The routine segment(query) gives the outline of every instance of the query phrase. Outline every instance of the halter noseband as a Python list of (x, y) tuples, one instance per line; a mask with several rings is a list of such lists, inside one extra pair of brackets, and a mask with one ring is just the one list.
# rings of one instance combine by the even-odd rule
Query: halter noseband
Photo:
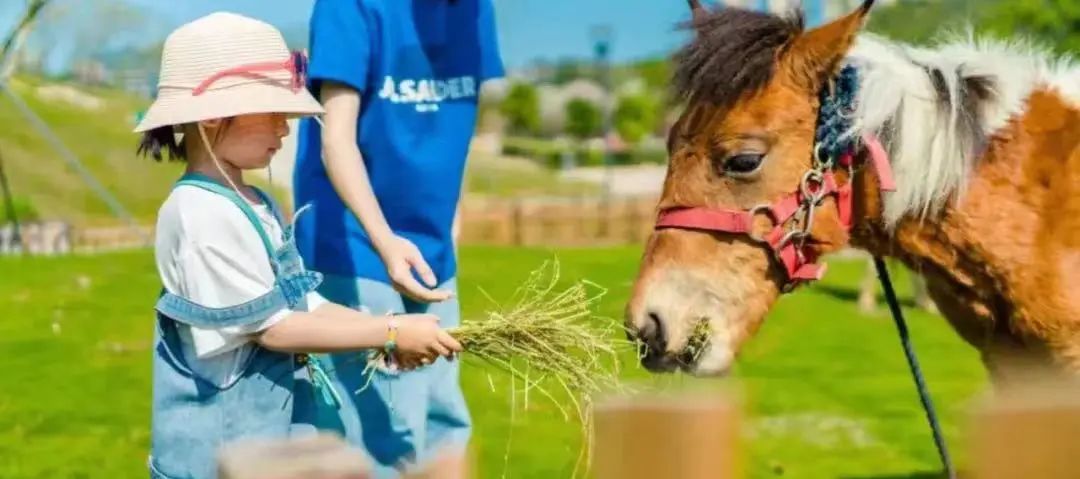
[[(848, 64), (841, 71), (833, 88), (824, 88), (820, 94), (821, 105), (818, 116), (813, 151), (813, 165), (802, 177), (798, 190), (770, 204), (762, 204), (746, 210), (700, 207), (681, 207), (660, 211), (655, 229), (671, 228), (719, 232), (747, 235), (753, 242), (767, 247), (786, 273), (786, 280), (782, 288), (785, 293), (802, 283), (820, 279), (825, 271), (825, 265), (818, 264), (818, 255), (809, 245), (815, 212), (827, 196), (834, 196), (839, 218), (846, 231), (850, 231), (852, 208), (852, 183), (857, 146), (855, 139), (847, 135), (850, 128), (856, 90), (858, 85), (856, 69)], [(882, 191), (893, 191), (895, 187), (891, 169), (886, 152), (876, 137), (866, 135), (860, 139), (879, 177)], [(758, 235), (754, 230), (754, 221), (757, 216), (764, 216), (771, 221), (772, 227), (767, 233)], [(848, 181), (839, 186), (834, 171), (839, 167), (849, 171)]]

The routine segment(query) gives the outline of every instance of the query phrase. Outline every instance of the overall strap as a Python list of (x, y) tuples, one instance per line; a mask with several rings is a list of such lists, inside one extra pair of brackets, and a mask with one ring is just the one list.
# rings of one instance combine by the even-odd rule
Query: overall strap
[(311, 207), (311, 202), (294, 210), (291, 223), (287, 223), (286, 219), (278, 205), (268, 193), (257, 187), (252, 186), (252, 188), (263, 200), (269, 207), (280, 227), (283, 235), (283, 240), (287, 243), (294, 241), (296, 224), (301, 216)]
[[(197, 173), (186, 173), (174, 186), (193, 186), (222, 195), (238, 206), (258, 233), (270, 258), (274, 257), (275, 250), (265, 229), (251, 205), (233, 189), (226, 187), (204, 175)], [(276, 213), (276, 209), (265, 194), (255, 189), (264, 202), (268, 202), (268, 207)]]
[[(322, 275), (305, 271), (279, 282), (270, 293), (243, 304), (226, 308), (207, 308), (175, 295), (164, 293), (157, 303), (156, 310), (164, 316), (198, 327), (214, 327), (242, 325), (264, 320), (273, 313), (286, 307), (293, 308), (295, 298), (302, 298), (321, 283)], [(240, 208), (261, 238), (275, 273), (279, 274), (275, 250), (257, 215), (249, 203), (235, 191), (202, 174), (188, 172), (175, 185), (189, 185), (217, 193), (229, 199)], [(300, 355), (301, 361), (307, 368), (314, 388), (321, 392), (322, 400), (336, 409), (343, 402), (334, 387), (325, 367), (319, 358), (307, 355)], [(271, 211), (284, 234), (286, 243), (291, 242), (291, 225), (287, 227), (282, 214), (270, 196), (259, 188), (251, 187)]]
[(269, 194), (257, 187), (252, 186), (252, 188), (265, 204), (266, 204), (273, 215), (278, 222), (279, 226), (284, 232), (285, 226), (285, 219), (277, 204)]
[[(214, 308), (203, 306), (178, 295), (169, 293), (161, 297), (154, 306), (157, 311), (174, 320), (193, 326), (207, 329), (248, 325), (263, 321), (285, 308), (291, 307), (285, 292), (280, 288), (276, 287), (268, 293), (244, 303), (230, 307)], [(297, 289), (306, 288), (314, 289), (318, 278), (300, 278)]]

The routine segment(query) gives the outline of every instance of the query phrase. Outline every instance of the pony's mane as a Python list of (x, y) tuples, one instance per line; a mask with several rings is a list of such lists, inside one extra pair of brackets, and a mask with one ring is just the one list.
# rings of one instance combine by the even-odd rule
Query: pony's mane
[(910, 216), (921, 218), (939, 211), (949, 199), (961, 196), (974, 163), (981, 154), (988, 138), (1023, 110), (1030, 93), (1041, 88), (1057, 89), (1065, 101), (1080, 105), (1080, 70), (1067, 59), (1057, 59), (1043, 50), (1026, 43), (974, 39), (971, 35), (949, 39), (930, 49), (894, 43), (871, 34), (862, 34), (846, 59), (859, 68), (860, 83), (852, 134), (872, 133), (881, 138), (887, 148), (896, 177), (897, 191), (886, 194), (884, 212), (885, 225), (893, 226), (902, 218)]
[(703, 11), (689, 25), (694, 37), (674, 55), (674, 93), (678, 98), (691, 101), (708, 101), (719, 107), (730, 107), (745, 93), (763, 89), (774, 74), (774, 62), (780, 51), (803, 30), (803, 18), (800, 12), (794, 12), (787, 17), (736, 8), (717, 8)]
[[(890, 228), (907, 216), (923, 218), (938, 211), (949, 199), (961, 196), (973, 165), (990, 137), (1024, 109), (1029, 95), (1038, 88), (1055, 89), (1064, 100), (1080, 106), (1080, 69), (1068, 59), (1058, 59), (1033, 44), (1016, 41), (976, 40), (972, 35), (954, 36), (929, 49), (896, 43), (871, 34), (861, 34), (845, 59), (859, 70), (859, 86), (851, 136), (870, 132), (881, 138), (889, 153), (897, 182), (897, 191), (885, 195), (884, 221)], [(674, 55), (674, 95), (687, 102), (706, 102), (727, 109), (744, 96), (764, 89), (775, 73), (775, 61), (804, 29), (803, 16), (797, 10), (785, 16), (734, 8), (721, 8), (701, 11), (689, 25), (695, 36)]]

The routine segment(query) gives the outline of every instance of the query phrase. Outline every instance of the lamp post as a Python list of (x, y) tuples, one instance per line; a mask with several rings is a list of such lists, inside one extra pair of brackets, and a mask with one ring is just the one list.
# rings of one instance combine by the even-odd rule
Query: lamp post
[[(605, 99), (611, 100), (612, 94), (610, 58), (610, 52), (612, 36), (612, 30), (609, 24), (600, 24), (592, 27), (590, 33), (593, 45), (595, 64), (601, 86), (605, 94)], [(605, 170), (604, 195), (606, 201), (611, 189), (611, 164), (610, 138), (612, 127), (612, 112), (613, 106), (605, 102), (601, 106), (603, 121), (602, 131), (603, 139), (603, 163)]]
[(599, 24), (592, 27), (589, 33), (593, 43), (594, 60), (600, 83), (605, 94), (605, 100), (601, 106), (603, 121), (602, 133), (603, 137), (603, 157), (604, 181), (601, 202), (602, 219), (599, 226), (601, 237), (607, 236), (608, 230), (609, 204), (612, 186), (611, 147), (612, 116), (614, 107), (611, 83), (610, 52), (613, 34), (611, 26), (606, 24)]

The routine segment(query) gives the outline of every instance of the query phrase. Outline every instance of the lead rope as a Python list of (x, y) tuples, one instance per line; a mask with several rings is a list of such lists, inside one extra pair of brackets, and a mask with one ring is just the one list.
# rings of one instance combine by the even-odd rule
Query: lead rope
[(910, 340), (910, 335), (888, 273), (887, 267), (883, 259), (878, 256), (873, 256), (874, 264), (888, 304), (898, 331), (899, 337), (913, 377), (915, 381), (920, 399), (933, 435), (933, 439), (946, 474), (949, 479), (956, 479), (956, 474), (952, 464), (928, 389)]
[[(843, 67), (831, 87), (822, 89), (820, 96), (821, 105), (815, 132), (814, 158), (816, 164), (819, 157), (834, 158), (851, 147), (853, 139), (850, 133), (855, 108), (854, 104), (859, 84), (859, 72), (855, 66), (850, 64)], [(948, 479), (955, 479), (956, 477), (927, 386), (910, 340), (910, 335), (888, 273), (887, 267), (881, 257), (875, 256), (874, 263), (887, 301), (899, 334), (900, 340), (931, 430), (936, 448)]]

